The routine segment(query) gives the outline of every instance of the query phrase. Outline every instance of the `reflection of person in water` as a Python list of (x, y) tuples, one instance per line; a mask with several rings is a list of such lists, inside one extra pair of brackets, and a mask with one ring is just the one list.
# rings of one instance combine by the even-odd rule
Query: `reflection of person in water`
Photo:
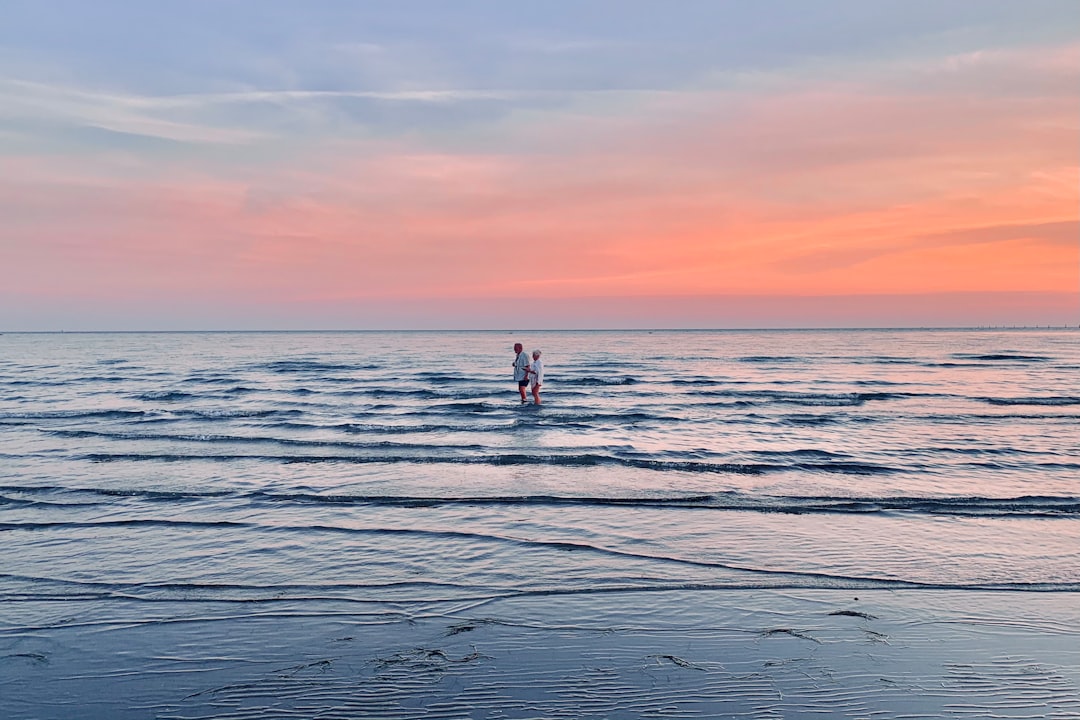
[(514, 348), (516, 355), (513, 363), (514, 373), (514, 379), (518, 384), (521, 401), (523, 403), (527, 402), (526, 389), (529, 383), (529, 355), (523, 351), (523, 345), (520, 343), (515, 343)]
[(543, 382), (543, 363), (541, 359), (542, 352), (538, 348), (532, 352), (533, 361), (529, 366), (529, 372), (528, 376), (531, 384), (531, 390), (535, 405), (541, 404), (540, 394), (541, 386)]

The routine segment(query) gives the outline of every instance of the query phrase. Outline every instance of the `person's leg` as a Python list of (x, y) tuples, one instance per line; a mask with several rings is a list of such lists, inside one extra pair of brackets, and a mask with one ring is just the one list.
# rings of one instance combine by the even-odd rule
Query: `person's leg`
[(519, 382), (519, 391), (522, 404), (527, 401), (526, 385)]
[(541, 384), (533, 384), (532, 387), (532, 394), (534, 399), (534, 403), (538, 405), (541, 404), (540, 393)]

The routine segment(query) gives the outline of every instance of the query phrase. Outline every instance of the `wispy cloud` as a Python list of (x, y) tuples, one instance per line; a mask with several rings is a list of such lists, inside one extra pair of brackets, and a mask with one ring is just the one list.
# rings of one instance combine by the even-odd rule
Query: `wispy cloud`
[(614, 102), (622, 104), (684, 94), (680, 91), (644, 89), (551, 90), (475, 89), (329, 90), (266, 89), (162, 95), (108, 92), (0, 77), (0, 122), (20, 123), (31, 132), (48, 132), (50, 128), (97, 128), (114, 132), (195, 144), (248, 144), (304, 132), (321, 132), (327, 141), (351, 129), (375, 128), (387, 134), (414, 133), (419, 128), (435, 132), (447, 116), (435, 113), (425, 124), (423, 113), (455, 106), (475, 106), (474, 115), (457, 116), (459, 122), (487, 123), (516, 111), (545, 108), (549, 111), (586, 102)]
[(1066, 220), (1040, 223), (1009, 223), (960, 228), (920, 234), (898, 239), (876, 239), (871, 236), (856, 244), (833, 247), (796, 254), (776, 263), (777, 267), (786, 271), (804, 274), (855, 267), (871, 261), (922, 249), (954, 248), (972, 245), (985, 245), (984, 252), (993, 252), (992, 246), (1018, 240), (1028, 241), (1032, 250), (1037, 251), (1039, 245), (1071, 249), (1075, 248), (1080, 237), (1080, 220)]
[(154, 115), (155, 104), (151, 99), (137, 96), (95, 92), (33, 82), (0, 78), (0, 118), (46, 124), (53, 123), (78, 127), (95, 127), (117, 132), (191, 143), (230, 144), (251, 142), (266, 136), (263, 132), (241, 127), (217, 127), (206, 124), (179, 121)]

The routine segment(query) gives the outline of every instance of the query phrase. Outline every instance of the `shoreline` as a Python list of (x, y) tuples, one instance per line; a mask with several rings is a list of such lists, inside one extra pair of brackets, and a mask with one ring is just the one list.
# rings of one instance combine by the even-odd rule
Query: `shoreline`
[(1074, 594), (932, 590), (671, 590), (639, 595), (624, 593), (522, 596), (477, 603), (402, 603), (398, 616), (356, 613), (322, 600), (261, 613), (258, 604), (229, 616), (96, 624), (79, 627), (7, 628), (0, 635), (0, 657), (5, 671), (0, 686), (11, 718), (112, 718), (371, 717), (390, 718), (451, 717), (790, 717), (810, 714), (837, 717), (984, 717), (993, 714), (1074, 719), (1080, 711), (1080, 613)]

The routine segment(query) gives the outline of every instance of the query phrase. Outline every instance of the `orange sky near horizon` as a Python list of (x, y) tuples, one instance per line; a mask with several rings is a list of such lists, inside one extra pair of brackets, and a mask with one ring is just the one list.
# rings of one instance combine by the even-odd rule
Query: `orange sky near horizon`
[[(8, 154), (0, 160), (0, 192), (7, 210), (5, 263), (13, 272), (5, 293), (24, 302), (52, 299), (162, 302), (192, 294), (221, 300), (274, 304), (465, 298), (556, 298), (755, 295), (802, 296), (1080, 292), (1080, 101), (1072, 82), (1080, 78), (1080, 45), (946, 59), (934, 66), (889, 67), (888, 82), (855, 75), (785, 81), (767, 91), (729, 88), (591, 98), (557, 112), (526, 114), (493, 130), (494, 138), (441, 145), (425, 137), (314, 138), (294, 147), (276, 142), (238, 147), (225, 143), (156, 162), (128, 151), (98, 149), (75, 154)], [(255, 152), (255, 160), (244, 164), (231, 157)], [(993, 77), (1004, 72), (1005, 89), (994, 87)]]

